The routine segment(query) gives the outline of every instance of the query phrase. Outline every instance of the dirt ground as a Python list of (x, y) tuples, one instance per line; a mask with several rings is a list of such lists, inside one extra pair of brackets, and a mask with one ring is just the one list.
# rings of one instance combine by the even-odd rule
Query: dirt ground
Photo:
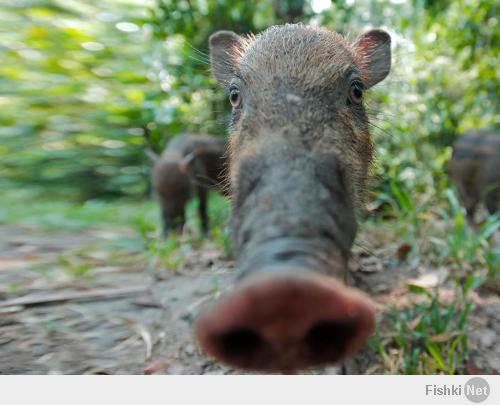
[[(113, 242), (128, 234), (124, 229), (91, 229), (75, 232), (46, 232), (33, 228), (1, 225), (0, 230), (0, 374), (239, 374), (243, 372), (217, 364), (200, 353), (193, 339), (192, 326), (197, 313), (231, 286), (233, 261), (224, 260), (221, 249), (212, 242), (205, 242), (201, 248), (190, 251), (181, 269), (175, 272), (166, 270), (147, 271), (146, 257), (137, 249), (113, 249)], [(388, 249), (374, 253), (357, 249), (353, 262), (352, 276), (360, 286), (374, 296), (382, 311), (390, 304), (403, 307), (413, 299), (404, 286), (408, 279), (437, 280), (444, 277), (441, 270), (410, 269), (394, 265), (394, 250)], [(474, 373), (499, 373), (500, 366), (500, 298), (492, 294), (474, 296), (478, 306), (471, 319), (469, 372)], [(362, 352), (353, 363), (351, 373), (380, 374), (389, 372), (380, 361)], [(332, 366), (307, 372), (318, 374), (340, 374), (340, 367)]]

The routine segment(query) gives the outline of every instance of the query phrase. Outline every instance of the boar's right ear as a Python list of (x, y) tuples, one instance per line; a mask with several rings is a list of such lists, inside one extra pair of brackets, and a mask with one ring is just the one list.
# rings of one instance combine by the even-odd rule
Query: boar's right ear
[(388, 33), (382, 30), (372, 30), (358, 37), (354, 44), (354, 48), (359, 65), (360, 65), (362, 77), (366, 90), (384, 79), (389, 73), (391, 66), (391, 39)]
[(210, 36), (209, 40), (210, 52), (210, 60), (213, 73), (215, 77), (220, 83), (224, 85), (228, 84), (233, 77), (236, 70), (236, 65), (243, 47), (243, 39), (232, 31), (218, 31)]

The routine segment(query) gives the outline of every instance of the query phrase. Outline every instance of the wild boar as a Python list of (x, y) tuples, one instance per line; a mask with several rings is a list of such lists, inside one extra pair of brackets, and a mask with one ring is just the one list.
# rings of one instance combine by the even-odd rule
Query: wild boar
[(232, 200), (232, 240), (237, 259), (237, 278), (235, 287), (198, 318), (195, 327), (196, 338), (203, 350), (220, 361), (240, 368), (264, 371), (287, 371), (307, 368), (343, 359), (355, 353), (374, 331), (375, 314), (373, 301), (360, 290), (346, 285), (347, 264), (357, 227), (356, 214), (363, 206), (367, 175), (373, 155), (368, 119), (363, 100), (364, 93), (387, 76), (391, 65), (390, 36), (382, 30), (372, 30), (351, 41), (328, 29), (298, 25), (274, 26), (256, 36), (242, 36), (224, 30), (213, 34), (209, 40), (211, 64), (216, 79), (227, 89), (232, 107), (229, 147), (230, 167), (229, 172)]
[(224, 175), (226, 163), (226, 143), (224, 139), (206, 135), (182, 134), (172, 139), (167, 145), (163, 153), (155, 161), (152, 174), (153, 185), (162, 213), (163, 236), (167, 236), (169, 231), (173, 229), (179, 230), (184, 226), (186, 204), (194, 194), (199, 198), (199, 213), (201, 220), (202, 231), (206, 233), (209, 228), (209, 222), (207, 210), (207, 203), (208, 191), (212, 189), (224, 193)]

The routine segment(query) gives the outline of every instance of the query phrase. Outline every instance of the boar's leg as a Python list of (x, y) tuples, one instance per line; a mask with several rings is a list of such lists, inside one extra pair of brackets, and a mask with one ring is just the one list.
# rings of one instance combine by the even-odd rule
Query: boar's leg
[(174, 214), (171, 213), (170, 210), (163, 208), (162, 211), (162, 237), (167, 238), (171, 230), (176, 231), (181, 231), (185, 223), (185, 219), (184, 206), (182, 210)]
[(496, 212), (500, 211), (500, 186), (497, 186), (495, 189), (491, 190), (486, 194), (485, 199), (485, 204), (488, 211), (493, 216)]
[(199, 207), (199, 213), (201, 221), (201, 226), (203, 234), (207, 234), (208, 232), (209, 226), (209, 222), (207, 209), (208, 191), (205, 187), (201, 186), (198, 186)]

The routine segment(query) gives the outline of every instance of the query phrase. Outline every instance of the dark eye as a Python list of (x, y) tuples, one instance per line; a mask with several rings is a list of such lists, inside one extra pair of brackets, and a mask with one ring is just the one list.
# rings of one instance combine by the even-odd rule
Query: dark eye
[(231, 88), (230, 89), (230, 96), (229, 96), (231, 104), (233, 107), (234, 108), (239, 108), (241, 105), (241, 98), (240, 93), (238, 89), (234, 87), (233, 87)]
[(349, 91), (348, 101), (349, 101), (353, 104), (359, 104), (362, 102), (363, 88), (363, 83), (357, 80), (352, 82)]

